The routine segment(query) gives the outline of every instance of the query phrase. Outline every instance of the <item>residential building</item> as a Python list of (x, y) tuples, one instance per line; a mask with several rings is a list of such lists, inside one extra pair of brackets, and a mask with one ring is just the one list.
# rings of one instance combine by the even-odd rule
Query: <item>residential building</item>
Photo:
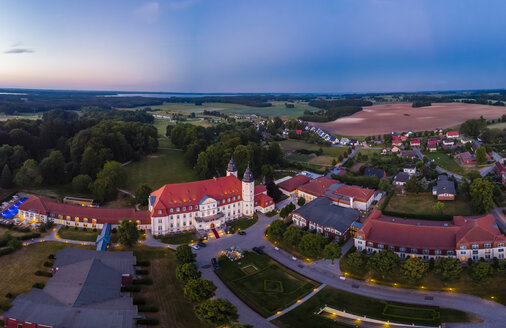
[(405, 172), (399, 172), (394, 178), (393, 185), (396, 186), (400, 186), (398, 187), (404, 186), (409, 179), (411, 175)]
[(430, 151), (428, 152), (433, 152), (437, 151), (439, 141), (434, 139), (429, 139), (427, 143), (427, 149)]
[(245, 170), (242, 180), (237, 179), (238, 171), (232, 158), (227, 167), (227, 176), (206, 180), (174, 184), (168, 184), (153, 192), (149, 197), (149, 210), (151, 214), (152, 235), (161, 235), (171, 233), (196, 230), (202, 232), (211, 230), (216, 236), (216, 228), (224, 227), (226, 223), (244, 216), (252, 216), (255, 210), (254, 199), (254, 180), (252, 172), (249, 167)]
[(498, 229), (494, 217), (490, 214), (480, 217), (471, 217), (455, 216), (452, 221), (428, 221), (398, 218), (385, 216), (379, 211), (373, 211), (365, 221), (355, 235), (354, 244), (358, 251), (366, 250), (367, 253), (377, 252), (383, 250), (392, 250), (402, 259), (419, 257), (425, 260), (442, 257), (457, 258), (464, 263), (469, 259), (478, 260), (482, 258), (490, 262), (495, 256), (500, 260), (504, 259), (506, 238)]
[(446, 133), (446, 137), (449, 138), (459, 138), (460, 135), (458, 131), (449, 131), (447, 132)]
[(348, 138), (344, 137), (342, 137), (340, 143), (343, 145), (347, 145), (351, 142), (350, 141)]
[(504, 172), (505, 174), (506, 172), (506, 166), (502, 163), (498, 161), (498, 162), (495, 163), (494, 167), (494, 171), (498, 176), (502, 176)]
[(307, 203), (317, 198), (322, 196), (331, 186), (335, 184), (339, 184), (339, 181), (331, 179), (324, 177), (320, 177), (316, 179), (306, 183), (298, 187), (297, 191), (297, 195), (304, 198)]
[(398, 147), (402, 146), (402, 140), (398, 137), (394, 136), (392, 140), (392, 146), (398, 146)]
[(408, 164), (403, 167), (403, 172), (408, 173), (411, 177), (411, 175), (416, 174), (417, 170), (416, 169), (416, 164)]
[(393, 145), (390, 150), (393, 153), (399, 153), (401, 150), (400, 146), (394, 145)]
[(365, 168), (364, 172), (364, 176), (376, 176), (381, 179), (382, 178), (386, 177), (386, 174), (384, 170), (380, 169), (369, 168)]
[(416, 138), (417, 139), (411, 139), (410, 142), (410, 146), (414, 147), (414, 146), (418, 147), (422, 144), (421, 143), (420, 139)]
[(255, 210), (265, 214), (275, 209), (275, 203), (271, 197), (267, 195), (267, 190), (265, 186), (263, 185), (257, 185), (254, 189), (254, 202)]
[(462, 164), (472, 164), (476, 163), (476, 161), (474, 155), (473, 155), (468, 152), (463, 152), (458, 155)]
[(130, 284), (135, 273), (136, 257), (130, 252), (104, 252), (68, 247), (56, 253), (56, 261), (52, 269), (54, 275), (48, 281), (43, 289), (34, 288), (27, 293), (17, 296), (9, 310), (3, 314), (4, 325), (9, 328), (32, 327), (48, 328), (53, 327), (77, 327), (84, 328), (107, 327), (137, 327), (136, 320), (139, 316), (137, 307), (128, 293), (121, 292), (121, 287)]
[(449, 181), (447, 176), (445, 175), (439, 175), (437, 181), (437, 185), (433, 187), (432, 194), (437, 197), (437, 199), (442, 201), (447, 200), (454, 200), (456, 195), (455, 186), (454, 182), (453, 181)]
[(417, 158), (416, 152), (413, 150), (401, 150), (399, 156), (404, 158), (413, 159)]
[(453, 146), (454, 144), (454, 139), (444, 139), (442, 142), (444, 146)]
[(324, 197), (328, 198), (335, 202), (339, 206), (352, 208), (364, 211), (368, 210), (374, 199), (375, 192), (373, 189), (363, 188), (358, 186), (346, 185), (340, 185), (334, 190), (331, 188), (324, 193)]
[(319, 197), (296, 210), (292, 214), (292, 219), (295, 225), (301, 227), (308, 227), (309, 230), (316, 230), (316, 232), (322, 234), (326, 237), (331, 237), (339, 240), (346, 239), (350, 236), (350, 226), (360, 218), (360, 213), (356, 210), (335, 205), (330, 199), (323, 197)]

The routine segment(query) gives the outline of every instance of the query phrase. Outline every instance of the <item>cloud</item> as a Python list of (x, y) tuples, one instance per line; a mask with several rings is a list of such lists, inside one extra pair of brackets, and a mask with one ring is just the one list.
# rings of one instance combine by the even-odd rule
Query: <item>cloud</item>
[(4, 50), (4, 54), (18, 54), (28, 53), (32, 53), (36, 52), (32, 49), (24, 48), (12, 48), (12, 49), (5, 51)]
[(154, 23), (158, 20), (159, 16), (159, 7), (160, 7), (158, 2), (149, 2), (136, 9), (134, 13), (137, 18), (145, 22), (150, 23)]
[(170, 9), (177, 10), (182, 10), (187, 8), (197, 3), (200, 0), (172, 0), (174, 1), (169, 1), (168, 5)]

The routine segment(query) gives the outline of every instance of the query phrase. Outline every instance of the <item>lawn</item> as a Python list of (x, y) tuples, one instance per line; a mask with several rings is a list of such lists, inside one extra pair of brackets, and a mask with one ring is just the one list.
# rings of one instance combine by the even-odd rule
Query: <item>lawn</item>
[(42, 265), (48, 260), (48, 256), (66, 247), (76, 247), (94, 249), (94, 246), (71, 245), (57, 242), (45, 242), (26, 246), (19, 250), (11, 254), (0, 257), (0, 314), (3, 312), (2, 307), (9, 304), (12, 300), (5, 297), (8, 292), (15, 296), (29, 291), (34, 283), (44, 283), (49, 279), (46, 277), (36, 276), (34, 273), (38, 270), (47, 270), (48, 268)]
[[(400, 304), (395, 304), (381, 300), (358, 295), (338, 290), (327, 286), (318, 293), (296, 308), (271, 322), (275, 324), (279, 327), (305, 327), (320, 328), (335, 327), (337, 323), (314, 313), (326, 305), (335, 309), (340, 310), (359, 315), (365, 315), (372, 318), (410, 324), (432, 325), (437, 326), (442, 322), (465, 322), (476, 321), (476, 318), (469, 314), (458, 310), (446, 309), (435, 307)], [(432, 320), (425, 320), (433, 314), (437, 317)], [(391, 311), (398, 315), (397, 317), (393, 317)], [(410, 317), (410, 319), (400, 317)]]
[(243, 218), (236, 220), (228, 222), (227, 221), (227, 225), (231, 227), (231, 228), (230, 232), (233, 233), (238, 230), (244, 230), (255, 224), (258, 220), (257, 216), (253, 217), (255, 218)]
[[(194, 314), (193, 309), (193, 304), (186, 300), (183, 295), (183, 290), (184, 284), (175, 277), (175, 271), (177, 264), (174, 252), (167, 248), (158, 248), (142, 246), (137, 246), (132, 250), (138, 261), (150, 261), (150, 267), (145, 267), (150, 273), (145, 277), (153, 279), (153, 285), (143, 285), (140, 292), (134, 294), (134, 297), (141, 297), (147, 300), (146, 305), (160, 308), (157, 313), (148, 313), (146, 317), (160, 320), (158, 327), (189, 328), (210, 327), (201, 323)], [(122, 250), (120, 247), (113, 250)]]
[[(289, 306), (312, 291), (318, 284), (282, 266), (265, 255), (259, 255), (255, 253), (246, 252), (245, 257), (238, 261), (232, 262), (227, 258), (223, 256), (219, 259), (220, 267), (216, 272), (225, 284), (247, 304), (263, 316), (267, 317)], [(251, 265), (259, 270), (248, 270)]]
[(341, 154), (344, 154), (349, 149), (346, 147), (336, 147), (320, 145), (316, 144), (308, 143), (302, 140), (292, 139), (287, 139), (289, 140), (284, 140), (279, 143), (283, 151), (286, 152), (302, 149), (318, 151), (321, 147), (323, 151), (322, 155), (327, 156), (337, 157)]
[[(333, 160), (338, 160), (339, 155), (343, 155), (347, 152), (348, 148), (342, 147), (325, 146), (316, 144), (308, 143), (302, 140), (290, 139), (281, 141), (280, 145), (283, 151), (287, 154), (286, 159), (291, 162), (296, 162), (305, 165), (305, 169), (316, 170), (322, 170), (326, 166), (330, 166)], [(293, 151), (303, 149), (311, 151), (317, 151), (321, 148), (323, 150), (322, 155), (318, 156), (312, 156), (305, 154), (300, 154)]]
[(76, 230), (73, 228), (69, 228), (68, 230), (63, 227), (58, 231), (58, 236), (63, 239), (76, 240), (80, 241), (95, 242), (97, 237), (100, 233), (100, 229), (95, 232), (94, 233), (93, 229), (87, 229), (85, 232), (84, 229), (78, 228), (80, 229)]
[(184, 152), (175, 149), (168, 139), (164, 139), (160, 144), (159, 149), (156, 154), (149, 155), (144, 157), (140, 160), (127, 165), (125, 167), (128, 177), (124, 188), (129, 191), (134, 192), (137, 187), (140, 183), (146, 183), (154, 190), (155, 190), (166, 184), (194, 181), (199, 179), (192, 168), (187, 165), (184, 160)]
[(156, 237), (158, 239), (162, 242), (168, 244), (188, 244), (197, 241), (197, 238), (194, 232), (190, 232), (186, 233), (182, 233), (172, 234)]
[[(435, 215), (440, 214), (432, 208), (437, 201), (436, 198), (429, 192), (422, 192), (418, 194), (412, 193), (401, 194), (396, 193), (390, 200), (385, 210), (400, 213), (404, 213), (414, 215)], [(451, 216), (460, 215), (474, 215), (468, 199), (463, 194), (457, 194), (455, 201), (444, 201), (444, 207), (443, 214)]]
[(492, 124), (487, 126), (487, 128), (492, 129), (499, 129), (501, 130), (506, 129), (506, 122), (501, 122), (503, 123), (498, 123)]
[(423, 154), (428, 157), (430, 159), (434, 159), (435, 163), (439, 166), (444, 169), (460, 175), (466, 174), (466, 170), (461, 166), (453, 158), (442, 152), (428, 152)]

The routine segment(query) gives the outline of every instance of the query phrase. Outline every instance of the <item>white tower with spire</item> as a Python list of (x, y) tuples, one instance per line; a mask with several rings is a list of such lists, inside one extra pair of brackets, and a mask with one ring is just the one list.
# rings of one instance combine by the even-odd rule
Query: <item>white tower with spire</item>
[(235, 163), (233, 159), (233, 157), (231, 157), (230, 161), (229, 161), (226, 174), (227, 176), (234, 175), (236, 177), (238, 177), (238, 171), (236, 167)]
[(246, 171), (245, 169), (244, 175), (242, 181), (242, 211), (243, 215), (247, 215), (250, 216), (254, 214), (254, 180), (252, 172), (248, 164)]

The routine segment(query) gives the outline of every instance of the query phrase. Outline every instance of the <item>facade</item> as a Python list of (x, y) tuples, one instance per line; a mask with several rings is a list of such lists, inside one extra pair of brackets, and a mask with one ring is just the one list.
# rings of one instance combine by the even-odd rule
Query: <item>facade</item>
[(475, 157), (471, 154), (468, 152), (463, 152), (458, 155), (462, 164), (472, 164), (476, 163)]
[(138, 310), (129, 294), (121, 292), (121, 287), (130, 284), (135, 273), (136, 259), (131, 252), (104, 252), (68, 247), (56, 253), (56, 261), (52, 269), (54, 275), (46, 284), (43, 289), (35, 288), (25, 294), (21, 294), (12, 302), (12, 306), (3, 316), (5, 327), (12, 328), (24, 328), (77, 327), (84, 328), (107, 327), (137, 327), (136, 320), (138, 316)]
[(316, 179), (302, 185), (297, 189), (297, 195), (304, 198), (307, 203), (321, 196), (332, 186), (339, 183), (337, 180), (331, 179), (325, 177), (321, 177)]
[(340, 185), (333, 191), (330, 189), (325, 192), (323, 196), (330, 199), (336, 204), (343, 207), (347, 207), (359, 210), (365, 211), (369, 210), (369, 208), (373, 201), (375, 192), (373, 189), (363, 188), (358, 186), (344, 185)]
[(410, 175), (416, 174), (416, 165), (414, 164), (410, 164), (403, 167), (403, 172), (408, 173)]
[(437, 181), (437, 185), (433, 187), (433, 195), (437, 197), (438, 200), (443, 201), (450, 200), (454, 200), (455, 198), (456, 193), (455, 189), (455, 185), (453, 181), (449, 181), (447, 176), (445, 175), (439, 175)]
[(79, 206), (60, 203), (54, 199), (32, 196), (19, 207), (18, 217), (23, 220), (29, 221), (42, 222), (52, 221), (56, 224), (85, 228), (98, 229), (102, 229), (106, 223), (110, 223), (113, 227), (117, 227), (123, 219), (127, 219), (137, 222), (139, 229), (147, 229), (151, 228), (151, 223), (149, 211), (135, 211), (135, 209), (123, 209), (101, 208)]
[(275, 209), (275, 204), (273, 200), (270, 196), (267, 195), (267, 190), (265, 186), (263, 185), (259, 185), (254, 187), (254, 202), (255, 210), (265, 214)]
[(394, 178), (393, 185), (396, 186), (400, 186), (398, 187), (404, 186), (409, 179), (411, 175), (405, 172), (399, 172)]
[(242, 181), (237, 178), (238, 173), (232, 158), (227, 169), (227, 176), (223, 177), (186, 183), (168, 184), (153, 192), (149, 197), (149, 210), (151, 214), (152, 235), (161, 235), (186, 231), (207, 231), (217, 228), (224, 227), (226, 222), (245, 216), (252, 216), (255, 210), (254, 199), (254, 178), (249, 166), (245, 171)]
[(418, 146), (418, 148), (421, 144), (421, 143), (420, 139), (411, 139), (410, 141), (410, 145), (413, 146)]
[(322, 234), (326, 237), (330, 237), (338, 240), (347, 239), (350, 235), (350, 226), (360, 218), (360, 213), (354, 209), (341, 207), (334, 204), (332, 200), (324, 197), (319, 197), (296, 210), (292, 214), (292, 219), (295, 225), (301, 227), (308, 227), (309, 230), (316, 230), (316, 232)]
[(395, 252), (402, 259), (418, 257), (427, 260), (442, 257), (458, 258), (462, 263), (469, 259), (478, 260), (482, 258), (490, 262), (495, 256), (500, 260), (504, 258), (506, 238), (498, 229), (494, 218), (491, 214), (480, 217), (467, 217), (457, 216), (451, 221), (444, 222), (438, 221), (428, 221), (398, 218), (383, 216), (381, 211), (373, 211), (355, 235), (354, 244), (358, 251), (364, 250), (368, 253), (389, 249)]

